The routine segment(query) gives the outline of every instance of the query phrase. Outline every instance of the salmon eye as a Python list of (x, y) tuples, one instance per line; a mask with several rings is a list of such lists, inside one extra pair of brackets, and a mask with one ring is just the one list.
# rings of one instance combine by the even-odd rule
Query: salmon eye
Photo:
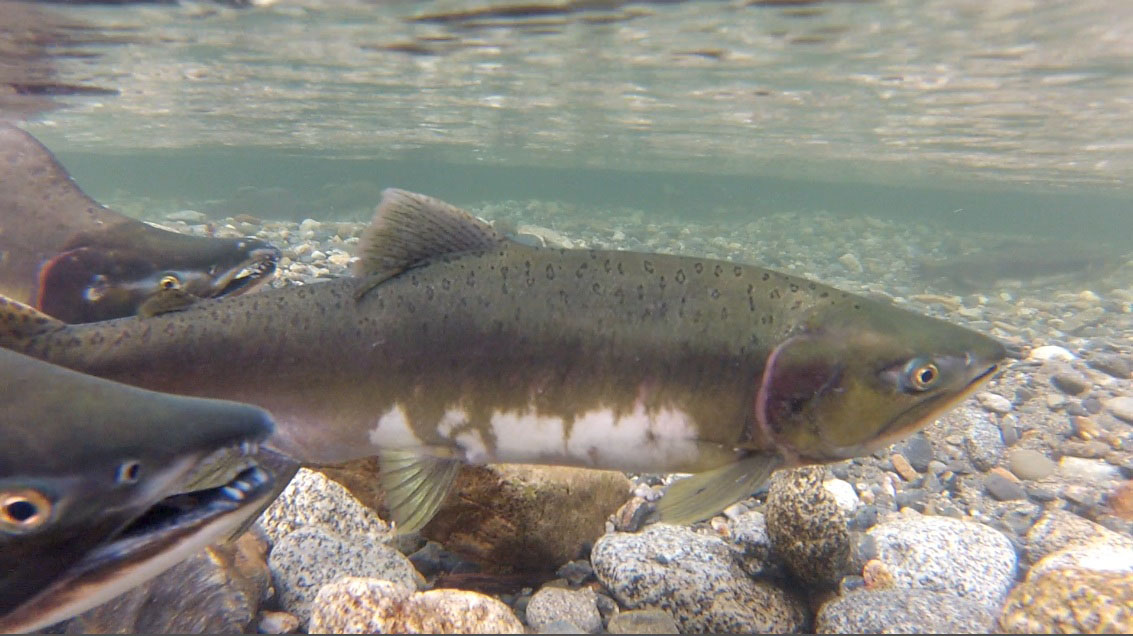
[(28, 489), (0, 491), (0, 530), (16, 533), (33, 531), (48, 521), (52, 510), (52, 502), (40, 492)]
[(139, 462), (132, 460), (128, 460), (119, 466), (116, 476), (116, 481), (121, 484), (131, 484), (137, 482), (140, 474), (141, 467)]
[(164, 290), (177, 289), (181, 288), (181, 280), (176, 276), (171, 274), (167, 274), (160, 279), (159, 284), (160, 288)]
[(940, 371), (936, 364), (928, 360), (919, 358), (911, 361), (906, 366), (905, 381), (904, 383), (907, 388), (917, 391), (926, 391), (932, 388), (938, 382), (940, 375)]

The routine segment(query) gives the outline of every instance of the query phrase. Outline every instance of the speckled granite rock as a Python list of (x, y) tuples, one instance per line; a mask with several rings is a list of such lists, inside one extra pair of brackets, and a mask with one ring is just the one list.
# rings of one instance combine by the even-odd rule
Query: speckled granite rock
[(888, 566), (898, 587), (919, 588), (948, 593), (977, 602), (992, 611), (998, 608), (1014, 582), (1017, 558), (1010, 540), (1000, 532), (982, 524), (945, 517), (913, 515), (908, 515), (879, 525), (868, 531), (877, 548), (876, 558)]
[(321, 587), (315, 599), (309, 627), (310, 633), (507, 633), (524, 634), (523, 625), (507, 606), (494, 598), (466, 590), (440, 589), (422, 592), (389, 581), (354, 577), (347, 577)]
[(620, 612), (611, 618), (607, 626), (607, 632), (611, 634), (673, 634), (678, 633), (678, 626), (669, 613), (658, 609), (642, 609)]
[[(493, 465), (462, 467), (452, 490), (434, 519), (422, 529), (421, 535), (443, 544), (449, 551), (490, 568), (541, 570), (551, 569), (579, 557), (584, 547), (603, 533), (608, 516), (630, 498), (632, 484), (622, 473), (550, 466)], [(380, 511), (385, 497), (377, 487), (377, 463), (371, 460), (361, 460), (338, 467), (321, 469), (345, 486), (368, 507)]]
[(816, 620), (816, 633), (884, 633), (888, 634), (949, 633), (988, 633), (994, 626), (995, 616), (987, 607), (980, 603), (958, 597), (952, 594), (925, 589), (891, 588), (887, 589), (858, 589), (825, 603), (819, 611)]
[(823, 484), (827, 474), (822, 466), (808, 466), (775, 473), (769, 488), (765, 513), (768, 533), (775, 551), (799, 580), (810, 586), (834, 587), (843, 575), (849, 571), (850, 545), (846, 515), (836, 498)]
[(596, 542), (591, 557), (595, 572), (602, 583), (622, 604), (631, 609), (654, 608), (667, 610), (675, 619), (682, 632), (794, 632), (805, 628), (806, 618), (799, 600), (776, 585), (749, 577), (738, 561), (738, 556), (721, 538), (696, 533), (689, 528), (655, 523), (638, 534), (613, 533), (603, 536)]
[(67, 633), (239, 633), (247, 631), (254, 622), (262, 600), (270, 587), (271, 577), (264, 559), (267, 547), (266, 541), (254, 532), (244, 533), (236, 542), (206, 548), (147, 582), (102, 605), (85, 612), (68, 623)]
[(305, 622), (311, 615), (311, 603), (323, 585), (343, 576), (361, 576), (387, 580), (411, 589), (423, 586), (424, 580), (404, 555), (387, 545), (376, 543), (360, 543), (345, 540), (333, 530), (320, 525), (308, 525), (298, 529), (279, 540), (271, 551), (269, 562), (274, 575), (281, 605)]
[(999, 628), (1006, 633), (1105, 633), (1126, 634), (1133, 633), (1133, 574), (1126, 572), (1104, 572), (1075, 568), (1047, 569), (1040, 576), (1032, 577), (1012, 590), (1003, 608), (999, 621)]
[(740, 565), (752, 576), (782, 577), (785, 573), (785, 569), (781, 561), (775, 556), (773, 546), (767, 529), (765, 515), (758, 511), (746, 511), (727, 522), (728, 538), (741, 555)]
[(383, 541), (390, 536), (390, 528), (376, 513), (360, 503), (341, 485), (320, 472), (306, 469), (300, 469), (283, 492), (265, 511), (260, 521), (273, 543), (295, 530), (306, 525), (315, 524), (335, 529), (340, 534), (345, 537), (371, 536), (371, 541)]
[(1040, 576), (1048, 571), (1069, 568), (1076, 568), (1104, 572), (1113, 572), (1133, 574), (1133, 545), (1120, 541), (1108, 536), (1101, 536), (1089, 542), (1071, 544), (1066, 547), (1049, 554), (1032, 566), (1028, 573), (1028, 577)]
[(1005, 447), (999, 427), (986, 418), (979, 418), (971, 423), (964, 438), (964, 447), (973, 465), (980, 471), (986, 471), (996, 466), (1002, 461)]
[(597, 607), (595, 592), (588, 588), (573, 590), (557, 587), (543, 587), (530, 598), (526, 608), (526, 617), (528, 625), (539, 631), (543, 631), (556, 622), (568, 622), (584, 632), (591, 633), (599, 631), (602, 627), (602, 619)]
[(1024, 540), (1024, 553), (1028, 562), (1034, 563), (1052, 553), (1072, 545), (1084, 545), (1099, 540), (1128, 549), (1133, 549), (1133, 538), (1117, 533), (1098, 524), (1067, 511), (1059, 510), (1051, 510), (1043, 514), (1029, 530)]

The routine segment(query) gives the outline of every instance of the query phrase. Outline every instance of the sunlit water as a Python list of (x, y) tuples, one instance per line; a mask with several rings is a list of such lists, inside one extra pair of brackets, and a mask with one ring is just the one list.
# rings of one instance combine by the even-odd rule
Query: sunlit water
[[(1108, 1), (984, 1), (772, 2), (718, 1), (621, 3), (613, 0), (369, 2), (358, 0), (282, 0), (268, 6), (238, 9), (211, 3), (58, 9), (89, 24), (109, 42), (59, 48), (59, 83), (118, 90), (118, 95), (63, 97), (65, 107), (32, 120), (28, 128), (56, 150), (91, 193), (113, 197), (117, 188), (229, 196), (241, 187), (285, 187), (300, 193), (332, 184), (366, 182), (413, 187), (459, 200), (536, 197), (623, 204), (670, 210), (832, 208), (891, 215), (953, 219), (957, 225), (1028, 225), (1108, 235), (1128, 216), (1133, 150), (1133, 4)], [(1088, 221), (1067, 222), (1070, 214), (1087, 214)]]

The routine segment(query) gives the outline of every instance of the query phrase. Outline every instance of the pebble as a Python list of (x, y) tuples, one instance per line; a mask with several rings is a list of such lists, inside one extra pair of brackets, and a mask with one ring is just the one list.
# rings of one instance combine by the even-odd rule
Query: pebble
[(166, 214), (164, 219), (171, 221), (181, 221), (186, 223), (195, 224), (203, 223), (208, 220), (208, 216), (201, 212), (193, 210), (181, 210)]
[(1127, 480), (1118, 484), (1110, 493), (1107, 497), (1107, 505), (1114, 514), (1119, 517), (1128, 521), (1133, 521), (1133, 481)]
[(912, 436), (903, 444), (901, 453), (915, 470), (922, 473), (928, 470), (930, 464), (935, 457), (932, 444), (924, 433), (919, 433)]
[(257, 627), (258, 633), (267, 634), (287, 634), (295, 632), (299, 628), (300, 622), (298, 617), (287, 612), (270, 610), (266, 610), (261, 613), (261, 617)]
[(641, 609), (621, 612), (611, 618), (607, 627), (607, 632), (611, 634), (678, 634), (678, 627), (672, 616), (668, 612), (657, 609)]
[(748, 511), (728, 521), (728, 535), (730, 540), (738, 549), (741, 565), (746, 572), (753, 577), (764, 576), (779, 576), (783, 574), (783, 569), (779, 560), (774, 554), (774, 549), (767, 531), (765, 516), (761, 511)]
[(1024, 538), (1024, 556), (1030, 563), (1035, 563), (1050, 554), (1070, 546), (1085, 545), (1099, 540), (1125, 549), (1133, 549), (1133, 538), (1110, 530), (1096, 523), (1064, 510), (1048, 510), (1035, 523)]
[(277, 542), (270, 554), (269, 560), (281, 605), (305, 621), (311, 617), (311, 605), (322, 586), (341, 576), (368, 577), (383, 579), (405, 587), (415, 588), (424, 585), (424, 580), (404, 555), (387, 545), (349, 542), (329, 528), (317, 525), (307, 525), (296, 530)]
[(1059, 462), (1059, 472), (1061, 476), (1070, 481), (1080, 481), (1096, 483), (1101, 483), (1120, 478), (1120, 472), (1118, 468), (1100, 459), (1091, 459), (1068, 456), (1063, 456)]
[(1090, 381), (1080, 374), (1072, 372), (1061, 372), (1054, 374), (1051, 378), (1051, 382), (1054, 387), (1070, 395), (1077, 396), (1087, 391), (1091, 386)]
[(855, 255), (851, 253), (844, 253), (838, 260), (850, 273), (861, 273), (864, 271), (861, 263)]
[(591, 561), (599, 580), (622, 605), (630, 609), (664, 609), (671, 613), (681, 632), (797, 632), (805, 626), (806, 618), (800, 600), (769, 581), (753, 579), (745, 572), (734, 553), (721, 538), (697, 533), (686, 527), (657, 523), (638, 533), (609, 533), (598, 539), (591, 554)]
[(378, 543), (388, 540), (392, 536), (390, 526), (372, 510), (359, 502), (341, 485), (320, 472), (301, 468), (276, 500), (268, 507), (260, 518), (260, 522), (273, 542), (277, 542), (291, 532), (306, 525), (317, 525), (334, 528), (343, 536), (354, 537), (354, 541)]
[(1028, 449), (1013, 449), (1007, 453), (1007, 463), (1012, 473), (1021, 479), (1028, 480), (1040, 480), (1052, 475), (1059, 466), (1039, 451)]
[(1009, 539), (1000, 532), (980, 523), (943, 517), (911, 515), (881, 524), (868, 531), (877, 544), (877, 558), (888, 565), (900, 587), (925, 589), (953, 594), (980, 603), (990, 611), (997, 609), (1013, 583), (1016, 570), (1016, 553)]
[(1087, 365), (1094, 369), (1098, 370), (1111, 376), (1120, 379), (1128, 379), (1133, 373), (1133, 364), (1125, 358), (1116, 355), (1100, 354), (1088, 360)]
[(985, 471), (999, 464), (1004, 454), (1005, 448), (999, 428), (984, 418), (978, 418), (969, 425), (964, 438), (964, 447), (973, 465), (980, 471)]
[(1013, 410), (1013, 406), (1010, 400), (1003, 396), (989, 392), (981, 392), (975, 396), (980, 405), (987, 410), (1001, 414), (1009, 413)]
[(859, 497), (850, 483), (840, 479), (830, 479), (823, 482), (823, 487), (833, 496), (835, 500), (842, 509), (849, 514), (852, 514), (860, 503)]
[(1133, 423), (1133, 397), (1122, 396), (1105, 400), (1103, 403), (1108, 411), (1118, 418), (1128, 423)]
[(1050, 360), (1071, 361), (1077, 358), (1075, 355), (1065, 348), (1055, 345), (1041, 346), (1031, 350), (1029, 358), (1037, 360)]
[(913, 468), (906, 458), (899, 453), (893, 453), (891, 456), (891, 461), (896, 471), (905, 481), (910, 482), (915, 481), (919, 476), (918, 472)]
[(595, 592), (588, 588), (573, 590), (557, 587), (543, 587), (532, 596), (526, 607), (526, 618), (529, 626), (546, 634), (550, 625), (559, 622), (567, 622), (583, 632), (592, 633), (599, 631), (602, 627), (602, 619), (597, 607)]
[(858, 589), (833, 599), (822, 606), (817, 615), (815, 629), (816, 633), (836, 634), (845, 633), (882, 633), (886, 634), (965, 633), (977, 634), (990, 633), (994, 626), (995, 617), (987, 607), (980, 603), (945, 592), (922, 589)]
[(1026, 498), (1026, 494), (1022, 486), (1013, 476), (1009, 478), (1002, 473), (995, 470), (989, 472), (985, 480), (985, 487), (988, 493), (998, 501), (1006, 501)]
[(440, 589), (423, 592), (385, 580), (349, 576), (323, 586), (314, 600), (309, 633), (447, 633), (451, 634), (526, 633), (523, 625), (507, 605), (492, 597), (466, 590)]

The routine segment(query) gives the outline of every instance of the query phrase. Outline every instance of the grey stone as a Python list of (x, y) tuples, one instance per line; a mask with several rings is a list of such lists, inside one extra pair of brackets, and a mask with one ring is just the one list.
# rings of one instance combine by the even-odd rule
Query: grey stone
[(1090, 388), (1091, 384), (1088, 379), (1076, 372), (1068, 371), (1057, 373), (1051, 377), (1051, 384), (1061, 391), (1070, 395), (1079, 395), (1085, 392)]
[(167, 213), (164, 219), (171, 221), (180, 221), (192, 224), (205, 222), (208, 218), (206, 214), (193, 210), (181, 210), (173, 212)]
[(1058, 465), (1040, 452), (1028, 449), (1012, 449), (1007, 456), (1007, 464), (1012, 473), (1021, 479), (1028, 480), (1040, 480), (1054, 473)]
[(641, 609), (622, 612), (610, 618), (607, 630), (611, 634), (673, 634), (678, 633), (678, 627), (672, 616), (666, 611), (655, 609)]
[(996, 472), (990, 472), (985, 479), (985, 488), (992, 497), (999, 501), (1005, 501), (1022, 499), (1026, 497), (1025, 491), (1021, 484), (1006, 477)]
[(319, 472), (301, 468), (278, 498), (266, 509), (260, 521), (273, 543), (297, 529), (310, 524), (331, 528), (343, 536), (356, 537), (367, 536), (366, 541), (379, 542), (386, 541), (392, 536), (389, 525), (372, 510), (358, 502), (343, 486)]
[(1013, 405), (1009, 399), (1000, 395), (989, 392), (982, 392), (976, 395), (977, 400), (982, 407), (986, 410), (1001, 414), (1010, 413), (1013, 409)]
[(912, 467), (920, 473), (926, 472), (934, 458), (934, 451), (931, 443), (925, 434), (921, 432), (909, 438), (904, 444), (901, 451)]
[(1108, 529), (1096, 523), (1064, 510), (1050, 510), (1043, 514), (1027, 533), (1024, 543), (1024, 555), (1029, 562), (1034, 563), (1052, 553), (1070, 546), (1083, 545), (1099, 541), (1125, 549), (1133, 549), (1133, 539)]
[(342, 576), (366, 577), (387, 580), (399, 585), (414, 589), (424, 584), (424, 580), (404, 555), (387, 545), (362, 542), (347, 542), (331, 529), (317, 525), (307, 525), (289, 534), (276, 543), (270, 554), (269, 564), (275, 576), (278, 596), (284, 609), (293, 613), (305, 622), (310, 618), (312, 602), (322, 586)]
[(1117, 355), (1107, 354), (1099, 354), (1087, 360), (1087, 365), (1095, 369), (1112, 376), (1121, 379), (1126, 379), (1133, 375), (1133, 364), (1127, 359)]
[(1002, 459), (1005, 448), (999, 428), (984, 418), (979, 418), (972, 422), (968, 428), (964, 439), (964, 447), (973, 465), (980, 471), (985, 471), (998, 465)]
[(898, 587), (920, 588), (948, 593), (980, 603), (990, 611), (996, 610), (1005, 597), (1014, 581), (1017, 557), (1010, 540), (1002, 533), (982, 524), (945, 517), (910, 515), (879, 525), (868, 532), (877, 543), (878, 557), (892, 573)]
[(956, 633), (989, 633), (994, 629), (995, 614), (983, 604), (948, 593), (922, 589), (857, 589), (828, 602), (819, 610), (816, 620), (816, 633), (880, 633), (893, 634)]
[(801, 602), (783, 589), (767, 581), (753, 579), (743, 570), (733, 549), (718, 537), (699, 534), (686, 527), (655, 523), (638, 534), (618, 533), (605, 534), (597, 541), (592, 552), (591, 561), (600, 582), (626, 607), (632, 609), (665, 609), (672, 615), (682, 632), (795, 632), (805, 627), (806, 618)]
[(1104, 401), (1104, 405), (1114, 416), (1129, 423), (1133, 423), (1133, 397), (1122, 396), (1109, 399)]
[(532, 596), (526, 608), (527, 625), (544, 633), (555, 633), (547, 630), (557, 622), (568, 622), (584, 632), (592, 633), (602, 629), (602, 620), (598, 610), (594, 591), (588, 588), (573, 590), (557, 587), (543, 587)]
[(1120, 470), (1103, 460), (1064, 456), (1059, 460), (1059, 474), (1067, 480), (1083, 482), (1091, 484), (1101, 484), (1120, 479)]
[(764, 513), (757, 511), (747, 511), (728, 522), (730, 541), (739, 549), (741, 566), (752, 576), (779, 576), (783, 574), (781, 563), (775, 556), (773, 547), (768, 533)]

